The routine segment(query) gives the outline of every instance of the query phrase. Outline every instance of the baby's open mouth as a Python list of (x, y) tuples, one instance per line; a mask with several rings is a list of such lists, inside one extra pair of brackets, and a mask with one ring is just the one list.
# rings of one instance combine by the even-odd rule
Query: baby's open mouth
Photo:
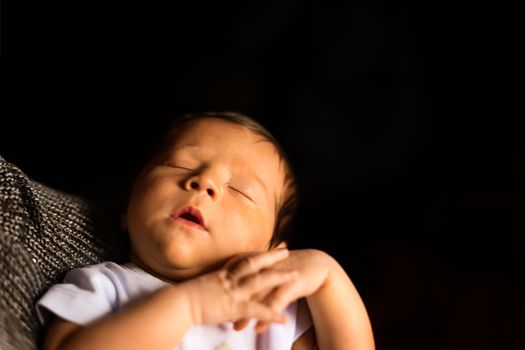
[(191, 207), (186, 207), (171, 214), (170, 217), (175, 220), (186, 224), (197, 229), (206, 230), (204, 221), (202, 216), (199, 210), (190, 206)]
[(183, 214), (178, 217), (180, 217), (185, 219), (186, 220), (190, 221), (195, 222), (195, 223), (200, 225), (201, 224), (199, 218), (194, 215), (190, 213), (183, 213)]

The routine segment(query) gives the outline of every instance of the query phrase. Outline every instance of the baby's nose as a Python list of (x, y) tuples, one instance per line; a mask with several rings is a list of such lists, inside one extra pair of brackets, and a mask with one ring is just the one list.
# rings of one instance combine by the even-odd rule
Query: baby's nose
[(204, 191), (205, 190), (208, 195), (213, 197), (216, 193), (216, 190), (214, 190), (213, 186), (204, 186), (201, 190), (201, 186), (198, 181), (194, 180), (190, 182), (190, 188), (197, 191), (202, 190)]

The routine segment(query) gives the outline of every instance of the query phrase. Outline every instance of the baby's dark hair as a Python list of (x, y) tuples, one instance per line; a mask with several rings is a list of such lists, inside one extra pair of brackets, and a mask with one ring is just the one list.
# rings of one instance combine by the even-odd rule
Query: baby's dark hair
[(168, 141), (168, 136), (177, 132), (189, 124), (202, 119), (209, 118), (224, 120), (243, 127), (262, 137), (274, 146), (284, 167), (285, 173), (283, 197), (277, 200), (275, 217), (276, 217), (274, 229), (269, 247), (274, 247), (288, 239), (291, 229), (291, 224), (297, 210), (298, 202), (298, 191), (296, 178), (288, 158), (280, 144), (275, 138), (263, 125), (246, 115), (236, 112), (226, 111), (228, 112), (207, 112), (183, 115), (175, 120), (168, 128), (165, 138), (161, 147)]

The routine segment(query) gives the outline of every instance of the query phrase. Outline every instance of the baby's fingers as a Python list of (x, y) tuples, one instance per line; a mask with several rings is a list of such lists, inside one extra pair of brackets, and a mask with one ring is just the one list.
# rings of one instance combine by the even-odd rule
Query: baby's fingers
[(302, 296), (298, 292), (296, 283), (287, 283), (274, 290), (272, 294), (271, 294), (266, 302), (272, 309), (277, 310), (281, 310), (288, 306), (292, 302)]
[(253, 274), (243, 278), (238, 282), (238, 286), (243, 289), (254, 299), (254, 297), (260, 298), (260, 293), (262, 292), (271, 290), (276, 287), (285, 284), (287, 284), (297, 277), (297, 272), (288, 270), (264, 270), (258, 273)]
[(248, 257), (243, 259), (229, 269), (228, 276), (231, 280), (235, 281), (247, 275), (255, 273), (265, 268), (274, 264), (279, 261), (284, 259), (288, 257), (289, 253), (288, 249), (274, 249), (272, 251), (260, 254), (252, 255)]
[(258, 322), (255, 327), (256, 334), (257, 333), (261, 333), (265, 332), (268, 328), (269, 327), (269, 323), (265, 322)]
[(249, 303), (246, 311), (244, 317), (251, 318), (255, 318), (261, 322), (270, 323), (285, 323), (287, 320), (286, 316), (280, 313), (273, 310), (267, 306), (263, 304), (253, 301), (249, 302)]
[(249, 319), (244, 318), (239, 320), (238, 320), (233, 323), (233, 328), (237, 331), (239, 331), (245, 328), (249, 323)]

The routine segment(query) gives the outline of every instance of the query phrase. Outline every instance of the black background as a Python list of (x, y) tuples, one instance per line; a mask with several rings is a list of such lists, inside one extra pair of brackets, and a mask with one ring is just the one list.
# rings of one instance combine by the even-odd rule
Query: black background
[(6, 4), (2, 6), (0, 153), (33, 178), (55, 188), (89, 198), (108, 208), (117, 208), (128, 183), (126, 179), (151, 142), (161, 122), (186, 112), (236, 110), (254, 116), (277, 136), (291, 157), (301, 185), (302, 203), (295, 227), (294, 247), (315, 247), (326, 250), (342, 263), (361, 293), (369, 311), (379, 349), (524, 349), (524, 322), (522, 251), (524, 247), (525, 207), (521, 196), (525, 171), (518, 111), (508, 107), (517, 94), (506, 88), (514, 81), (513, 48), (521, 44), (512, 38), (516, 22), (496, 8), (442, 2), (336, 1), (282, 1), (258, 2), (175, 2), (171, 5), (71, 2)]

